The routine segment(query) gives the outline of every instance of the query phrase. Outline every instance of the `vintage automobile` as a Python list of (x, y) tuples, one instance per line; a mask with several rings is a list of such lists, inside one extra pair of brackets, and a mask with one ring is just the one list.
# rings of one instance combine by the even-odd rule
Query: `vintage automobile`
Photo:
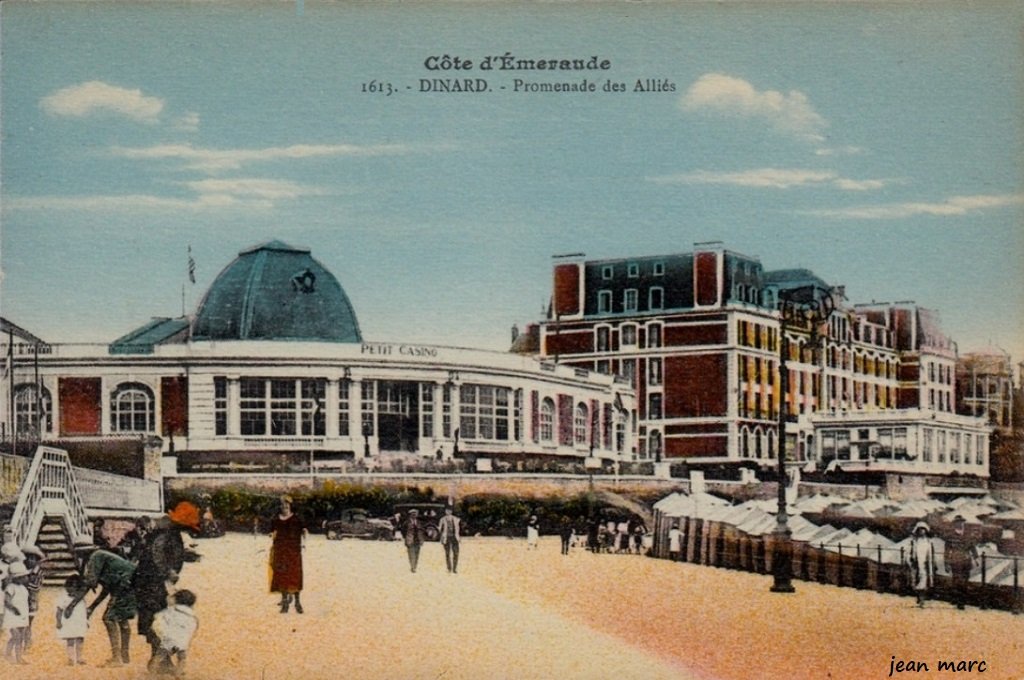
[(390, 520), (370, 517), (366, 510), (359, 508), (349, 508), (342, 511), (336, 519), (328, 520), (323, 523), (324, 533), (329, 540), (339, 540), (343, 538), (356, 538), (376, 540), (392, 540), (394, 532), (393, 526)]
[(425, 539), (429, 541), (437, 541), (440, 537), (440, 532), (438, 526), (440, 520), (444, 515), (445, 504), (439, 503), (403, 503), (394, 505), (394, 514), (400, 516), (403, 522), (408, 515), (409, 510), (416, 509), (420, 521), (423, 525)]

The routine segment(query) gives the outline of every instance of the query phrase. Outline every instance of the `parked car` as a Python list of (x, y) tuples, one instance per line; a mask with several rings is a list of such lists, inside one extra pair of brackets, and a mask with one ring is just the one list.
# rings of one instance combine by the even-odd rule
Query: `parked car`
[(376, 540), (392, 540), (394, 531), (390, 520), (370, 517), (366, 510), (359, 508), (349, 508), (342, 511), (336, 519), (324, 521), (323, 526), (326, 537), (330, 540), (339, 540), (343, 538), (356, 538)]
[(425, 538), (429, 541), (436, 541), (440, 539), (439, 521), (444, 515), (445, 504), (440, 503), (403, 503), (394, 506), (393, 515), (400, 515), (402, 522), (407, 517), (409, 510), (417, 509), (419, 520), (423, 525)]

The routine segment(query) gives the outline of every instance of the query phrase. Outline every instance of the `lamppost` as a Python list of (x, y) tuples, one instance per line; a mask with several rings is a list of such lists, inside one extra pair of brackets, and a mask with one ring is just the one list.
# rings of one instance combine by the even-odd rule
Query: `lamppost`
[(779, 379), (780, 397), (779, 401), (777, 449), (778, 506), (777, 523), (774, 531), (773, 572), (774, 581), (770, 592), (787, 593), (795, 592), (792, 582), (792, 553), (791, 532), (788, 526), (786, 495), (787, 477), (785, 470), (788, 410), (786, 406), (789, 384), (787, 364), (789, 345), (786, 333), (789, 328), (809, 331), (812, 350), (817, 347), (818, 327), (828, 320), (834, 309), (834, 302), (829, 291), (821, 286), (810, 285), (779, 292), (780, 331), (779, 354)]

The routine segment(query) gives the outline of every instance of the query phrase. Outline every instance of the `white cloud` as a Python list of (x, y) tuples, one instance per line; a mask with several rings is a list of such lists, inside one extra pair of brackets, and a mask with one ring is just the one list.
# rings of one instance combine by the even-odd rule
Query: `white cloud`
[(241, 168), (245, 164), (286, 159), (298, 159), (339, 156), (352, 156), (369, 157), (410, 153), (418, 149), (409, 145), (399, 144), (366, 145), (346, 144), (319, 145), (309, 144), (299, 144), (283, 147), (273, 147), (249, 149), (212, 149), (197, 147), (187, 144), (176, 144), (137, 148), (115, 147), (111, 150), (115, 156), (132, 159), (165, 160), (178, 160), (184, 162), (186, 168), (210, 173)]
[(117, 114), (139, 122), (152, 124), (158, 122), (164, 103), (163, 99), (144, 95), (139, 89), (128, 89), (98, 81), (90, 81), (57, 90), (41, 99), (39, 104), (43, 110), (52, 115), (79, 118), (84, 118), (97, 113)]
[(650, 178), (652, 182), (660, 184), (676, 184), (691, 185), (695, 184), (728, 185), (759, 188), (785, 189), (808, 186), (831, 186), (848, 191), (862, 191), (882, 188), (887, 184), (887, 180), (872, 179), (868, 180), (855, 180), (839, 176), (835, 172), (803, 169), (760, 168), (751, 170), (735, 172), (718, 172), (699, 170), (694, 172), (654, 177)]
[(878, 219), (898, 219), (920, 215), (943, 217), (948, 216), (961, 216), (973, 212), (1016, 205), (1024, 205), (1024, 194), (953, 196), (943, 201), (930, 203), (922, 202), (911, 202), (860, 206), (848, 208), (800, 211), (804, 214), (828, 218), (873, 220)]
[(10, 210), (69, 210), (87, 212), (147, 211), (175, 210), (195, 212), (224, 209), (247, 209), (264, 210), (272, 208), (280, 201), (296, 199), (303, 196), (327, 194), (325, 190), (319, 187), (305, 186), (291, 181), (259, 178), (236, 178), (232, 179), (209, 179), (177, 183), (188, 188), (195, 195), (182, 197), (163, 196), (148, 194), (65, 196), (12, 197), (4, 201), (4, 208)]
[(172, 125), (175, 130), (187, 133), (193, 133), (198, 131), (200, 123), (200, 115), (195, 112), (187, 112), (187, 113), (175, 119)]
[(679, 104), (684, 111), (709, 112), (738, 117), (762, 120), (777, 131), (814, 143), (824, 142), (823, 131), (828, 125), (827, 121), (813, 109), (805, 94), (796, 90), (784, 93), (772, 90), (759, 91), (750, 83), (742, 79), (719, 73), (709, 73), (700, 77), (681, 97)]
[(815, 150), (815, 154), (819, 156), (852, 155), (859, 155), (865, 153), (865, 148), (849, 145), (848, 146), (834, 147), (822, 147)]
[(238, 178), (234, 179), (207, 179), (182, 183), (201, 196), (214, 195), (219, 195), (274, 200), (281, 199), (292, 199), (307, 195), (323, 195), (325, 191), (316, 187), (307, 187), (291, 181), (256, 178)]
[(26, 210), (96, 212), (141, 211), (164, 210), (197, 212), (214, 209), (235, 208), (266, 209), (273, 207), (273, 202), (269, 200), (242, 200), (235, 196), (224, 194), (209, 193), (190, 198), (178, 198), (141, 194), (111, 195), (11, 197), (4, 201), (5, 210)]

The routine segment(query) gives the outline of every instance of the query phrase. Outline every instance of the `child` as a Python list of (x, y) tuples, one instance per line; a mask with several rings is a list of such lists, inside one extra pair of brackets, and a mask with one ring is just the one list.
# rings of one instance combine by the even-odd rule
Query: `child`
[[(196, 597), (190, 590), (182, 589), (169, 595), (169, 606), (155, 615), (152, 626), (152, 630), (159, 640), (159, 645), (149, 670), (161, 673), (171, 673), (179, 676), (184, 674), (188, 647), (198, 625), (197, 619), (193, 611)], [(176, 668), (172, 663), (172, 656), (177, 662)]]
[(82, 648), (88, 624), (86, 606), (83, 599), (88, 589), (80, 575), (72, 574), (64, 582), (64, 592), (58, 600), (56, 606), (56, 619), (57, 637), (66, 641), (68, 658), (67, 665), (72, 666), (85, 664), (82, 655)]
[(27, 663), (22, 658), (24, 650), (24, 641), (29, 619), (29, 613), (28, 590), (25, 584), (28, 578), (29, 572), (23, 562), (15, 562), (9, 566), (8, 583), (4, 590), (4, 607), (5, 611), (2, 628), (10, 632), (10, 639), (7, 644), (5, 655), (8, 661), (19, 664)]
[(26, 651), (32, 647), (32, 627), (38, 608), (40, 590), (42, 585), (43, 577), (42, 564), (45, 559), (45, 555), (36, 545), (29, 545), (21, 548), (24, 555), (24, 563), (29, 572), (27, 580), (25, 584), (29, 594), (29, 620), (24, 639), (24, 647)]

